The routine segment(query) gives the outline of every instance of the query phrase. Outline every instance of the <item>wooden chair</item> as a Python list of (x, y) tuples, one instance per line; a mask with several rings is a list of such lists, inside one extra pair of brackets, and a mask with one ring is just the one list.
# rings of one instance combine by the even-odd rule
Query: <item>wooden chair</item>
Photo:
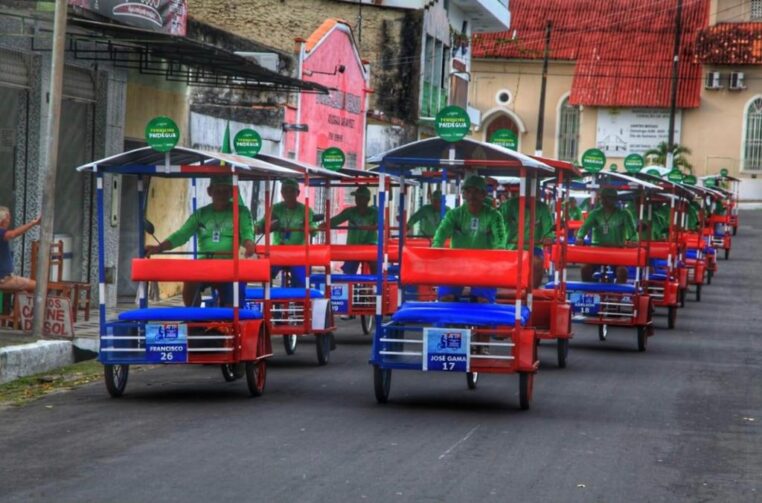
[(20, 329), (20, 317), (18, 300), (15, 291), (5, 290), (0, 289), (0, 327), (9, 328), (16, 330)]
[[(48, 290), (48, 296), (52, 292), (69, 299), (71, 303), (72, 315), (72, 321), (76, 323), (79, 310), (84, 311), (84, 317), (85, 321), (89, 320), (91, 297), (91, 285), (85, 282), (65, 281), (62, 279), (64, 258), (63, 245), (63, 241), (51, 242), (50, 261), (51, 268), (55, 267), (55, 277), (49, 277)], [(31, 262), (32, 270), (32, 277), (35, 278), (36, 272), (36, 264), (39, 248), (39, 242), (35, 240), (32, 243), (32, 258)]]

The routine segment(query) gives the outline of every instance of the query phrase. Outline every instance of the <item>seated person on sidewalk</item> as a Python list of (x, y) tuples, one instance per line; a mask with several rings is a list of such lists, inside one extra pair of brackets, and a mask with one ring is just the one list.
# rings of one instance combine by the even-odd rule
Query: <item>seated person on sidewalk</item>
[(13, 275), (14, 267), (10, 247), (10, 241), (22, 235), (41, 222), (39, 217), (30, 222), (13, 229), (10, 228), (11, 222), (11, 215), (10, 210), (6, 207), (0, 205), (0, 289), (8, 291), (34, 291), (36, 284), (34, 280), (27, 278)]
[[(432, 194), (431, 199), (431, 203), (424, 205), (411, 216), (407, 223), (407, 229), (408, 235), (412, 235), (413, 227), (417, 222), (419, 226), (417, 236), (432, 238), (442, 220), (441, 211), (441, 198), (442, 194), (440, 190), (435, 190)], [(447, 211), (449, 208), (445, 208)]]
[[(347, 208), (329, 220), (332, 228), (348, 221), (347, 245), (377, 245), (378, 209), (374, 206), (369, 206), (371, 195), (370, 190), (365, 186), (360, 186), (351, 194), (355, 196), (355, 206)], [(342, 266), (343, 274), (356, 274), (361, 264), (359, 261), (347, 261)], [(376, 274), (376, 262), (367, 262), (371, 273)]]
[[(635, 225), (631, 216), (626, 210), (617, 207), (617, 193), (615, 189), (607, 188), (600, 191), (601, 204), (591, 211), (587, 218), (577, 233), (577, 241), (581, 243), (586, 234), (592, 230), (592, 245), (606, 247), (621, 247), (637, 237)], [(592, 282), (595, 265), (591, 264), (584, 264), (581, 269), (582, 282)], [(616, 269), (617, 283), (627, 283), (627, 268), (619, 265)]]
[[(484, 178), (475, 175), (468, 178), (463, 185), (464, 204), (448, 211), (437, 229), (431, 247), (438, 248), (443, 247), (446, 240), (451, 238), (451, 248), (468, 249), (502, 249), (505, 245), (506, 232), (502, 217), (496, 209), (485, 205), (486, 185)], [(477, 302), (495, 302), (496, 289), (473, 287), (469, 296)], [(438, 291), (439, 301), (454, 301), (458, 299), (463, 291), (462, 287), (439, 286)]]
[[(199, 256), (203, 258), (232, 258), (233, 249), (233, 214), (231, 177), (220, 177), (212, 178), (207, 191), (213, 202), (197, 210), (192, 214), (181, 228), (158, 245), (150, 245), (145, 248), (146, 256), (176, 248), (186, 243), (194, 234), (198, 236), (198, 244)], [(241, 245), (245, 247), (247, 257), (255, 255), (255, 245), (253, 239), (252, 219), (249, 210), (239, 204), (239, 237)], [(183, 286), (183, 300), (186, 307), (200, 304), (200, 290), (204, 285), (194, 282), (185, 282)], [(233, 306), (233, 283), (216, 283), (211, 286), (219, 291), (220, 305), (228, 307)], [(241, 283), (242, 295), (238, 298), (244, 299), (245, 283)]]
[[(534, 236), (535, 242), (535, 247), (533, 255), (533, 288), (538, 289), (542, 283), (545, 272), (544, 267), (544, 260), (543, 245), (552, 245), (554, 238), (554, 224), (550, 209), (546, 203), (538, 199), (536, 203)], [(517, 250), (518, 244), (519, 198), (513, 198), (500, 207), (500, 211), (503, 217), (507, 233), (506, 244), (506, 249)], [(525, 249), (529, 250), (530, 222), (531, 213), (528, 206), (525, 211), (524, 237)]]
[[(286, 179), (281, 182), (281, 194), (283, 201), (273, 205), (271, 215), (272, 245), (305, 245), (304, 228), (304, 219), (305, 205), (297, 201), (299, 194), (299, 183), (292, 179)], [(294, 266), (290, 267), (273, 267), (271, 275), (274, 279), (280, 271), (289, 271), (291, 278), (290, 283), (286, 286), (295, 287), (305, 287), (306, 275), (306, 270), (304, 266)], [(264, 218), (254, 224), (254, 233), (264, 232), (265, 222)], [(314, 213), (309, 209), (309, 227), (314, 228)]]

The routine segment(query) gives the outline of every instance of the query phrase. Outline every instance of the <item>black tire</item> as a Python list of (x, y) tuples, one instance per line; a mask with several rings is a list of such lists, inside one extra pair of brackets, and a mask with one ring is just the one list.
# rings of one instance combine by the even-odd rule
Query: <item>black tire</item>
[(686, 293), (687, 287), (685, 288), (680, 289), (679, 295), (680, 307), (683, 308), (685, 307), (686, 295)]
[(566, 368), (566, 364), (568, 355), (569, 347), (569, 339), (563, 338), (558, 338), (557, 341), (557, 362), (559, 368)]
[(710, 285), (711, 285), (712, 280), (713, 276), (713, 272), (710, 268), (708, 271), (707, 269), (707, 284)]
[(519, 403), (521, 410), (528, 410), (530, 407), (533, 391), (533, 387), (534, 373), (519, 372)]
[(733, 226), (732, 234), (734, 237), (737, 233), (737, 226)]
[(371, 335), (375, 324), (375, 315), (361, 315), (360, 319), (361, 323), (362, 330), (364, 335)]
[(330, 360), (331, 342), (331, 335), (332, 334), (328, 333), (316, 335), (316, 352), (317, 356), (318, 364), (322, 366), (327, 364)]
[(473, 390), (477, 388), (478, 378), (478, 372), (469, 372), (466, 374), (467, 380), (467, 385), (468, 389)]
[(245, 374), (245, 368), (244, 364), (239, 363), (237, 364), (224, 364), (220, 365), (223, 377), (226, 382), (232, 382), (243, 377)]
[(283, 340), (284, 348), (287, 355), (291, 355), (295, 354), (296, 349), (297, 345), (297, 338), (298, 338), (296, 334), (292, 334), (288, 335), (284, 335)]
[(266, 360), (262, 359), (257, 361), (245, 363), (245, 371), (247, 384), (251, 397), (258, 397), (262, 395), (265, 389), (267, 364)]
[(730, 253), (730, 249), (725, 249), (724, 257), (726, 261), (727, 259), (728, 261)]
[(669, 306), (668, 309), (668, 328), (670, 329), (674, 329), (676, 325), (677, 311), (677, 306)]
[(607, 325), (603, 324), (602, 325), (598, 325), (598, 331), (599, 341), (604, 342), (606, 341), (607, 337), (608, 328)]
[(392, 370), (390, 369), (383, 369), (374, 364), (373, 369), (374, 391), (377, 402), (382, 404), (387, 403), (390, 391)]
[(699, 302), (701, 301), (701, 294), (702, 286), (704, 285), (699, 284), (697, 285), (696, 286), (696, 301)]
[(647, 334), (647, 330), (645, 326), (637, 326), (637, 338), (638, 352), (642, 352), (646, 351), (647, 345), (648, 336)]
[(104, 367), (104, 377), (107, 390), (111, 397), (118, 398), (122, 396), (126, 387), (129, 375), (129, 365), (107, 364)]

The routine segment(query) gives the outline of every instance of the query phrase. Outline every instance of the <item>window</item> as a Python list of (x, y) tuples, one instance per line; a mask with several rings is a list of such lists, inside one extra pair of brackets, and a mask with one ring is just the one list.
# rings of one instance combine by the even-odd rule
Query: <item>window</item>
[(743, 148), (743, 158), (742, 169), (745, 171), (758, 171), (762, 170), (762, 97), (757, 97), (750, 105), (746, 112), (745, 133)]
[(762, 20), (762, 0), (751, 0), (751, 14), (750, 19), (753, 21)]
[(579, 124), (580, 114), (579, 107), (571, 105), (567, 96), (562, 103), (560, 108), (558, 122), (558, 158), (565, 161), (572, 162), (577, 160), (579, 144)]

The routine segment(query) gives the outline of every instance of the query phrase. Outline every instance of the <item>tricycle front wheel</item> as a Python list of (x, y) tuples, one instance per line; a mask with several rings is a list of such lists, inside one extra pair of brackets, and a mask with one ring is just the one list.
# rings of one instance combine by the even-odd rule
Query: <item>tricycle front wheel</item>
[(390, 391), (391, 381), (391, 376), (392, 372), (391, 369), (385, 369), (381, 368), (377, 365), (373, 365), (374, 389), (375, 396), (378, 403), (387, 403)]
[(264, 392), (266, 380), (266, 366), (267, 368), (266, 360), (262, 359), (254, 362), (247, 362), (245, 365), (245, 371), (248, 388), (251, 396), (256, 397), (261, 396)]
[(478, 378), (479, 375), (478, 372), (469, 372), (466, 374), (467, 380), (467, 387), (472, 390), (477, 388)]
[(364, 335), (370, 335), (373, 330), (375, 319), (375, 315), (361, 315), (360, 319), (361, 323), (362, 330)]
[(104, 367), (104, 377), (107, 390), (111, 397), (116, 398), (121, 397), (123, 394), (128, 380), (129, 372), (129, 365), (111, 364), (106, 364)]
[(520, 408), (527, 411), (530, 407), (533, 391), (534, 373), (521, 372), (519, 375), (519, 398)]
[(569, 348), (569, 340), (565, 338), (558, 338), (557, 341), (557, 362), (559, 368), (565, 368), (567, 360)]
[(291, 334), (289, 335), (284, 335), (283, 338), (284, 348), (287, 355), (292, 355), (295, 353), (297, 345), (297, 334)]
[(223, 377), (226, 382), (232, 382), (243, 377), (245, 373), (245, 369), (244, 365), (239, 363), (239, 364), (221, 364), (221, 370)]

